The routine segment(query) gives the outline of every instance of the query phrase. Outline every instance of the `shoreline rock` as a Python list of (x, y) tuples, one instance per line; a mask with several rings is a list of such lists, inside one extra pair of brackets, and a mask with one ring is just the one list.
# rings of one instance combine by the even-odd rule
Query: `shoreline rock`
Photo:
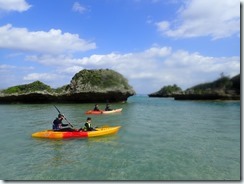
[(51, 89), (51, 87), (39, 81), (34, 82), (30, 84), (11, 87), (5, 90), (2, 90), (0, 94), (0, 103), (65, 103), (95, 103), (118, 102), (122, 102), (127, 101), (127, 98), (134, 95), (136, 93), (133, 89), (128, 83), (127, 79), (117, 72), (107, 69), (105, 70), (102, 69), (98, 70), (83, 70), (77, 73), (72, 79), (69, 85), (56, 89)]
[(240, 100), (240, 95), (226, 95), (210, 94), (184, 94), (180, 95), (175, 95), (174, 98), (176, 100)]
[(154, 93), (149, 94), (148, 96), (151, 97), (172, 97), (176, 100), (240, 100), (240, 74), (237, 75), (231, 78), (227, 77), (222, 74), (220, 78), (212, 82), (207, 83), (199, 84), (188, 89), (184, 91), (182, 91), (179, 87), (175, 85), (171, 86), (166, 86), (162, 88), (158, 91)]
[(172, 85), (165, 86), (158, 91), (147, 95), (150, 97), (174, 97), (174, 95), (182, 94), (182, 89), (175, 84), (174, 85), (170, 86)]

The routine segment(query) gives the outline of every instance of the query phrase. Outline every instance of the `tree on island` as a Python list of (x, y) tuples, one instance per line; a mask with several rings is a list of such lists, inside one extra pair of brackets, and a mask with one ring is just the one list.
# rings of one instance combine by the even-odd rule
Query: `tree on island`
[(226, 76), (223, 72), (220, 74), (220, 78), (212, 82), (205, 83), (199, 84), (190, 88), (189, 87), (186, 91), (187, 94), (192, 93), (197, 94), (216, 93), (223, 94), (227, 92), (228, 90), (232, 90), (233, 86), (233, 82), (231, 78), (228, 76)]
[(173, 97), (177, 100), (213, 100), (217, 99), (228, 100), (239, 100), (240, 98), (240, 74), (237, 75), (231, 78), (227, 76), (222, 72), (217, 80), (213, 81), (214, 82), (209, 82), (196, 85), (183, 91), (178, 86), (174, 84), (173, 86), (169, 85), (170, 86), (165, 86), (158, 91), (154, 93), (147, 95), (150, 97)]
[(173, 85), (171, 85), (165, 86), (158, 91), (154, 93), (148, 95), (151, 97), (169, 97), (173, 95), (182, 93), (182, 89), (175, 84)]

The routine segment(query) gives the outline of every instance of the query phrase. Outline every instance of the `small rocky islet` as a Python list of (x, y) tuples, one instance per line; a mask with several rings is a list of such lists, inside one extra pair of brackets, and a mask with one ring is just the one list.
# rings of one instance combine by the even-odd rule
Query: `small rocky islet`
[(127, 98), (136, 94), (132, 87), (128, 84), (128, 80), (123, 76), (119, 73), (109, 69), (89, 70), (84, 69), (74, 75), (69, 84), (56, 89), (54, 89), (40, 81), (36, 81), (32, 83), (10, 87), (6, 89), (0, 91), (0, 103), (65, 103), (95, 103), (118, 102), (122, 102), (127, 101)]
[(192, 87), (185, 90), (183, 90), (179, 87), (176, 84), (172, 85), (165, 86), (158, 91), (147, 95), (150, 97), (172, 97), (176, 100), (240, 100), (240, 74), (237, 75), (231, 78), (227, 76), (221, 75), (222, 76), (218, 79), (212, 82), (203, 83)]
[[(36, 81), (28, 84), (13, 86), (0, 91), (0, 103), (73, 103), (94, 103), (119, 102), (123, 102), (127, 101), (128, 97), (132, 96), (136, 94), (133, 88), (128, 84), (128, 80), (121, 74), (110, 69), (88, 70), (84, 69), (74, 75), (71, 80), (70, 84), (54, 89), (40, 81)], [(176, 100), (240, 100), (240, 74), (239, 74), (231, 78), (223, 75), (218, 79), (212, 82), (205, 83), (194, 86), (185, 90), (183, 90), (175, 84), (162, 87), (159, 91), (147, 95), (150, 97), (172, 97)]]

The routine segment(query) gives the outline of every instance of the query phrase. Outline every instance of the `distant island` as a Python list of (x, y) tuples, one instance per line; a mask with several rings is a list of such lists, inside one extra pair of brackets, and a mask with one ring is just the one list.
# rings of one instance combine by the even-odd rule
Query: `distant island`
[(56, 89), (54, 89), (40, 81), (36, 81), (32, 83), (28, 84), (13, 86), (6, 89), (0, 91), (0, 103), (50, 103), (54, 102), (61, 103), (93, 103), (104, 102), (102, 103), (111, 102), (121, 102), (126, 101), (129, 96), (133, 96), (135, 92), (131, 86), (128, 83), (127, 79), (125, 78), (119, 73), (109, 69), (89, 70), (85, 69), (75, 74), (69, 84)]
[(240, 100), (240, 74), (237, 75), (231, 78), (223, 74), (222, 73), (220, 78), (212, 82), (205, 83), (197, 85), (187, 89), (184, 91), (179, 87), (175, 84), (173, 86), (169, 85), (170, 86), (165, 86), (158, 91), (154, 93), (149, 94), (148, 96), (151, 97), (172, 97), (176, 100)]

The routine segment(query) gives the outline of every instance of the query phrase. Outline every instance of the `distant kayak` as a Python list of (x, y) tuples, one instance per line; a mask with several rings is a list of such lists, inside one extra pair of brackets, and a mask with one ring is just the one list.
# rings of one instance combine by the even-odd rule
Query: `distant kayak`
[(109, 111), (102, 111), (104, 110), (96, 111), (90, 110), (85, 113), (88, 114), (110, 114), (117, 113), (122, 111), (122, 108), (118, 109), (117, 109)]
[(38, 132), (32, 134), (32, 137), (39, 138), (57, 139), (72, 138), (87, 138), (91, 137), (104, 136), (108, 135), (115, 134), (118, 132), (121, 127), (122, 126), (116, 126), (114, 127), (106, 127), (96, 128), (96, 131), (81, 131), (67, 132), (63, 132), (50, 130), (46, 130)]

